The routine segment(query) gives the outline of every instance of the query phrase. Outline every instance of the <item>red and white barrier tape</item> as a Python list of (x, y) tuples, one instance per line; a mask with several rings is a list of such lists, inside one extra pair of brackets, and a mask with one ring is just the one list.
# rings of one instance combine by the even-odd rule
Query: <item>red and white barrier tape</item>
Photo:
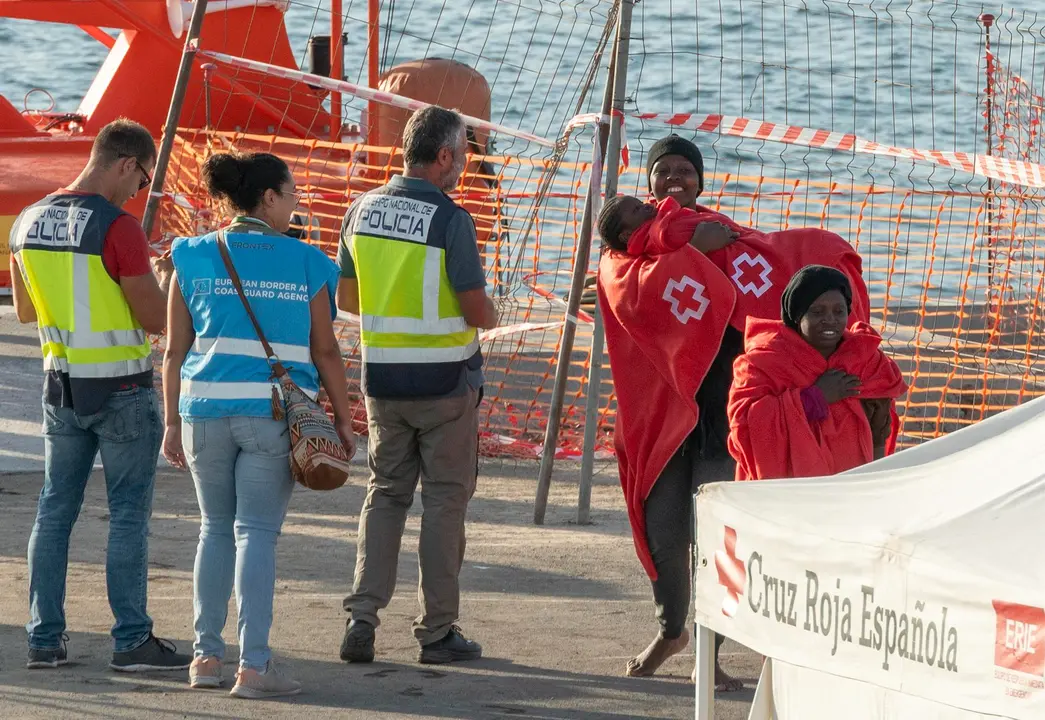
[[(564, 320), (541, 323), (526, 322), (503, 326), (480, 332), (479, 336), (480, 342), (486, 342), (515, 334), (539, 330), (547, 330), (560, 327)], [(356, 326), (362, 325), (359, 315), (339, 310), (337, 314), (338, 319), (348, 324)]]
[[(349, 94), (366, 100), (370, 100), (412, 111), (422, 109), (432, 104), (395, 94), (377, 90), (346, 81), (311, 74), (280, 66), (216, 52), (200, 51), (197, 56), (208, 58), (225, 64), (248, 69), (341, 93)], [(467, 124), (478, 129), (512, 136), (549, 147), (555, 147), (555, 141), (509, 127), (478, 118), (461, 114)]]
[(539, 330), (547, 330), (557, 328), (563, 324), (562, 320), (552, 322), (538, 323), (527, 322), (519, 323), (507, 326), (501, 326), (493, 329), (480, 332), (479, 337), (481, 342), (486, 342), (503, 337), (515, 334)]
[[(613, 110), (610, 116), (600, 113), (587, 113), (577, 115), (569, 121), (566, 128), (567, 132), (575, 128), (584, 125), (597, 124), (609, 124), (611, 116), (617, 118), (621, 126), (620, 130), (621, 134), (620, 140), (621, 150), (621, 164), (626, 169), (630, 167), (630, 152), (625, 133), (625, 114), (617, 110)], [(596, 184), (595, 187), (601, 187), (601, 184)]]
[[(561, 297), (546, 289), (539, 287), (534, 281), (539, 275), (550, 274), (544, 271), (538, 271), (527, 275), (522, 278), (522, 284), (535, 294), (541, 297), (568, 308), (568, 297)], [(593, 317), (589, 314), (582, 310), (578, 310), (577, 318), (568, 318), (575, 322), (580, 321), (590, 324), (594, 322)]]
[[(862, 138), (854, 134), (773, 123), (741, 117), (712, 114), (629, 113), (626, 117), (642, 121), (658, 123), (674, 128), (756, 139), (814, 148), (900, 158), (923, 162), (985, 176), (1008, 183), (1038, 188), (1045, 187), (1045, 167), (1040, 164), (962, 152), (948, 152), (889, 146)], [(600, 122), (603, 117), (595, 112), (576, 116), (567, 123), (567, 129)]]

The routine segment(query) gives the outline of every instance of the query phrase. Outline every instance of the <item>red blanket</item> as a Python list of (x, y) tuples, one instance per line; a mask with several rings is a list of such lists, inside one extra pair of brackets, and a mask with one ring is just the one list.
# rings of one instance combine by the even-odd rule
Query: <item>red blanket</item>
[[(745, 341), (745, 352), (734, 363), (734, 378), (728, 410), (730, 422), (729, 449), (738, 462), (737, 480), (828, 476), (868, 463), (873, 459), (871, 429), (859, 398), (893, 399), (893, 435), (889, 450), (895, 445), (896, 423), (895, 402), (907, 389), (898, 366), (880, 349), (881, 337), (866, 323), (857, 323), (845, 332), (837, 350), (827, 360), (796, 332), (778, 321), (752, 319), (748, 325)], [(800, 394), (802, 390), (813, 385), (824, 372), (834, 368), (858, 376), (862, 383), (859, 396), (830, 404), (826, 420), (811, 423), (806, 416)]]
[[(849, 323), (869, 321), (870, 303), (866, 286), (862, 276), (862, 261), (858, 253), (839, 235), (821, 229), (809, 228), (765, 233), (738, 224), (728, 217), (698, 205), (696, 210), (680, 209), (672, 223), (664, 229), (671, 235), (671, 243), (689, 239), (698, 225), (704, 222), (719, 222), (737, 232), (737, 239), (727, 247), (709, 253), (708, 257), (737, 287), (737, 303), (730, 323), (744, 333), (748, 317), (777, 320), (781, 317), (781, 298), (786, 285), (797, 271), (809, 265), (826, 265), (842, 271), (849, 279), (853, 292), (853, 303)], [(641, 226), (635, 234), (642, 232), (646, 226)]]
[(667, 463), (697, 424), (698, 412), (695, 396), (717, 352), (734, 307), (735, 292), (729, 280), (702, 254), (688, 244), (689, 237), (674, 241), (663, 229), (675, 219), (680, 208), (673, 199), (661, 205), (657, 218), (646, 226), (653, 232), (633, 233), (627, 252), (605, 252), (599, 264), (598, 298), (603, 316), (617, 403), (615, 440), (621, 481), (638, 557), (652, 580), (657, 577), (646, 539), (644, 502)]

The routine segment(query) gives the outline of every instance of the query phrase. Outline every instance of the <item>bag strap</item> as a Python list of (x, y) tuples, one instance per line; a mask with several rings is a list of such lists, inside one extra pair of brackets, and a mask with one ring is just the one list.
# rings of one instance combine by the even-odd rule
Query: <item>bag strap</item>
[(221, 228), (217, 233), (217, 244), (226, 269), (247, 314), (253, 326), (276, 376), (281, 377), (287, 373), (265, 336), (244, 292), (240, 278), (231, 258), (228, 248), (225, 230)]

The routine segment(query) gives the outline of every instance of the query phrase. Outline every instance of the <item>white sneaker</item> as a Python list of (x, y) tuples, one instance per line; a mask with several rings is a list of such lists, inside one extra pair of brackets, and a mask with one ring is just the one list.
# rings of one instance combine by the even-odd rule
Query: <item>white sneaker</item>
[(264, 672), (260, 672), (247, 668), (240, 668), (237, 674), (237, 681), (230, 693), (231, 696), (246, 699), (262, 699), (295, 695), (301, 693), (301, 684), (284, 675), (270, 659)]
[(223, 682), (221, 660), (212, 656), (200, 656), (193, 659), (189, 669), (189, 677), (190, 687), (195, 689), (204, 688), (217, 688), (222, 686)]

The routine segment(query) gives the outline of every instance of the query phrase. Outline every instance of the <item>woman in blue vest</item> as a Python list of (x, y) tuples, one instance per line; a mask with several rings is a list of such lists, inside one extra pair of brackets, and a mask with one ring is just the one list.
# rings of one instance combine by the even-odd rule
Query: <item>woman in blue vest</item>
[[(259, 698), (298, 694), (301, 685), (274, 668), (269, 644), (275, 577), (275, 549), (294, 484), (289, 467), (289, 432), (286, 420), (274, 420), (270, 365), (218, 251), (217, 233), (177, 240), (171, 249), (176, 281), (172, 283), (168, 311), (168, 344), (162, 368), (166, 426), (162, 453), (171, 464), (192, 471), (202, 518), (194, 572), (195, 645), (189, 680), (194, 689), (222, 686), (223, 632), (229, 599), (235, 586), (239, 618), (240, 665), (232, 696)], [(323, 384), (334, 410), (335, 426), (350, 455), (356, 450), (343, 363), (333, 327), (338, 268), (321, 250), (285, 235), (300, 197), (286, 163), (270, 153), (238, 155), (219, 153), (206, 160), (201, 174), (208, 191), (237, 215), (225, 230), (229, 254), (265, 336), (297, 385), (314, 396)]]

